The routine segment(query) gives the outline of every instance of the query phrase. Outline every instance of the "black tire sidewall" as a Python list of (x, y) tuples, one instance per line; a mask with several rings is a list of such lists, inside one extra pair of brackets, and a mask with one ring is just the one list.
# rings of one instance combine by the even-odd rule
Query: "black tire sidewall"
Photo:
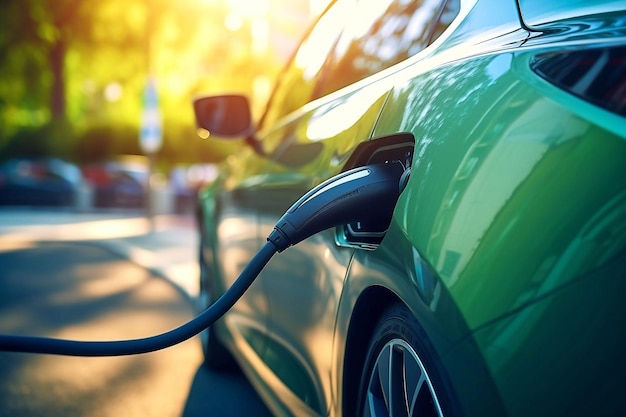
[(367, 352), (363, 370), (359, 382), (359, 388), (357, 398), (357, 416), (362, 416), (369, 383), (375, 362), (384, 346), (391, 340), (400, 339), (409, 344), (417, 354), (430, 379), (439, 402), (444, 416), (448, 417), (460, 415), (455, 405), (454, 398), (448, 388), (447, 378), (442, 368), (441, 362), (438, 358), (425, 332), (408, 308), (401, 304), (394, 304), (385, 310), (376, 323), (367, 348)]

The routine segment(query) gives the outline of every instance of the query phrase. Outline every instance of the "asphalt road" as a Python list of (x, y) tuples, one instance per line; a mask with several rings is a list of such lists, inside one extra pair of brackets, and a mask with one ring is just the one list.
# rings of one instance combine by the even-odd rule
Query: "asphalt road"
[[(144, 355), (107, 358), (87, 358), (0, 352), (0, 416), (97, 417), (105, 416), (146, 417), (184, 416), (270, 416), (269, 412), (240, 373), (224, 374), (210, 372), (201, 366), (202, 358), (199, 340), (195, 338), (169, 349)], [(44, 336), (86, 340), (107, 340), (144, 337), (174, 328), (191, 318), (192, 311), (189, 300), (163, 279), (151, 275), (145, 270), (95, 245), (62, 243), (30, 243), (11, 248), (4, 247), (0, 252), (0, 333)]]

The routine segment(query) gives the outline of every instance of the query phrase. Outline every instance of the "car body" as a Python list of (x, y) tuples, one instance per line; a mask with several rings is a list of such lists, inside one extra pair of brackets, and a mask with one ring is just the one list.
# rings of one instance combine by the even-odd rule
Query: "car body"
[(217, 138), (240, 138), (248, 144), (225, 161), (219, 179), (199, 192), (198, 219), (200, 227), (201, 305), (204, 309), (233, 283), (291, 204), (313, 187), (349, 168), (399, 160), (410, 174), (387, 229), (345, 224), (320, 232), (275, 256), (232, 310), (203, 334), (203, 345), (208, 366), (227, 366), (230, 352), (275, 415), (337, 416), (388, 415), (488, 416), (625, 415), (626, 333), (626, 176), (626, 8), (623, 2), (580, 0), (545, 2), (533, 0), (338, 1), (333, 3), (305, 39), (282, 74), (261, 120), (253, 125), (246, 99), (234, 94), (195, 100), (197, 124)]
[(149, 162), (146, 157), (138, 155), (119, 155), (104, 161), (87, 164), (82, 168), (83, 177), (93, 190), (93, 206), (97, 208), (141, 208), (145, 206), (147, 184), (149, 172)]
[(81, 175), (80, 170), (76, 165), (57, 158), (15, 158), (3, 162), (0, 166), (0, 205), (39, 206), (73, 206), (75, 202), (75, 192), (81, 181)]

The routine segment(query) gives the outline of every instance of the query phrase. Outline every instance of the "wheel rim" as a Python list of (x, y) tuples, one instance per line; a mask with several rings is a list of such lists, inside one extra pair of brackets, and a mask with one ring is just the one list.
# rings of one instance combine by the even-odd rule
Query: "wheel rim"
[(408, 416), (415, 417), (429, 416), (442, 417), (441, 407), (431, 381), (420, 359), (412, 347), (402, 339), (393, 339), (385, 344), (378, 356), (372, 368), (368, 384), (364, 410), (364, 416), (371, 417), (379, 417), (383, 416), (396, 417)]

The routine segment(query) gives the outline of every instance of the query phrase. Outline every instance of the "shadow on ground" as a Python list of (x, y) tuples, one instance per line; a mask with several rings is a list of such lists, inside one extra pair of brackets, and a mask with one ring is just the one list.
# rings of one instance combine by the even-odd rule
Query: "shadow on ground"
[(225, 372), (211, 371), (201, 365), (194, 377), (187, 402), (181, 417), (197, 417), (211, 415), (223, 417), (245, 417), (249, 416), (262, 417), (272, 417), (272, 415), (244, 376), (241, 371)]

